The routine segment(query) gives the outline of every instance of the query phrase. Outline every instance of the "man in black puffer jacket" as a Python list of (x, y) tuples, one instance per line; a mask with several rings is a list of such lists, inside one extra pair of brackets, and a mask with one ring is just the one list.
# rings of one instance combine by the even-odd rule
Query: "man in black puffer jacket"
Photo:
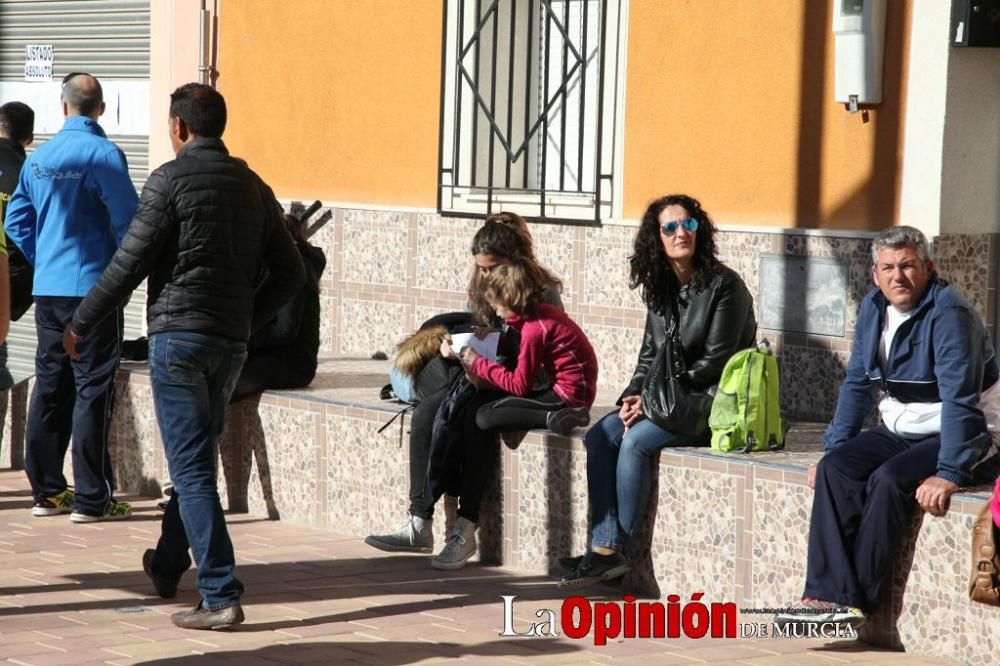
[[(163, 517), (161, 537), (155, 550), (146, 550), (142, 566), (162, 598), (174, 597), (182, 574), (190, 565), (189, 546), (198, 569), (196, 583), (203, 600), (192, 610), (173, 614), (172, 621), (182, 628), (215, 629), (243, 622), (240, 600), (244, 587), (234, 575), (234, 554), (218, 494), (214, 447), (223, 427), (225, 410), (246, 355), (246, 342), (251, 331), (266, 323), (301, 287), (306, 276), (298, 252), (283, 223), (272, 191), (244, 162), (230, 156), (221, 139), (226, 120), (226, 106), (221, 94), (206, 85), (191, 83), (178, 88), (171, 96), (169, 130), (176, 158), (153, 171), (144, 186), (136, 216), (106, 271), (78, 308), (63, 340), (67, 353), (74, 358), (76, 342), (119, 305), (148, 274), (147, 318), (150, 342), (149, 359), (154, 404), (174, 491)], [(266, 269), (268, 279), (255, 290), (260, 269)]]

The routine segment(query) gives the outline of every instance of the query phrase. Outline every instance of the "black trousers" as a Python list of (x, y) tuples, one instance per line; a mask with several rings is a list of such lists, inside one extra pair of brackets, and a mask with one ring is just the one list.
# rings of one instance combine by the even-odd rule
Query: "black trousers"
[(409, 513), (428, 520), (433, 517), (434, 500), (429, 485), (428, 472), (433, 423), (437, 412), (449, 393), (449, 388), (447, 387), (425, 398), (416, 405), (410, 416), (409, 459), (410, 484), (409, 493), (410, 502)]
[[(807, 573), (804, 595), (859, 608), (869, 613), (876, 609), (880, 592), (896, 554), (902, 532), (916, 507), (915, 491), (924, 479), (935, 476), (940, 445), (938, 434), (915, 442), (898, 437), (882, 425), (849, 440), (825, 456), (818, 465), (809, 536)], [(976, 472), (986, 472), (985, 465)]]
[(230, 401), (234, 403), (267, 390), (278, 389), (293, 389), (307, 387), (316, 375), (316, 362), (308, 363), (284, 356), (273, 355), (259, 351), (249, 351)]
[(72, 362), (62, 348), (63, 334), (82, 298), (38, 296), (35, 300), (35, 315), (38, 343), (35, 366), (36, 374), (26, 423), (26, 471), (36, 501), (64, 491), (68, 485), (62, 471), (65, 454), (72, 438), (72, 459), (75, 488), (75, 508), (91, 514), (102, 514), (113, 495), (115, 486), (107, 443), (114, 397), (114, 383), (119, 361), (123, 327), (122, 310), (117, 308), (76, 345), (81, 359)]
[[(545, 427), (547, 413), (565, 406), (557, 395), (549, 389), (538, 393), (529, 398), (521, 398), (494, 391), (479, 391), (448, 426), (461, 428), (462, 458), (462, 479), (458, 515), (477, 523), (482, 494), (497, 463), (499, 432), (526, 430)], [(434, 506), (439, 498), (434, 496), (428, 482), (428, 469), (432, 427), (437, 410), (448, 395), (448, 388), (428, 397), (416, 406), (411, 416), (410, 443), (410, 513), (426, 519), (433, 517)]]
[(547, 412), (560, 410), (566, 406), (558, 395), (550, 389), (533, 393), (527, 397), (507, 396), (500, 399), (491, 401), (479, 408), (476, 413), (476, 425), (481, 430), (495, 429), (501, 432), (521, 431), (547, 427)]
[[(457, 515), (478, 524), (482, 496), (493, 472), (498, 466), (499, 445), (500, 441), (499, 432), (495, 430), (484, 430), (477, 424), (477, 416), (479, 409), (503, 398), (505, 394), (495, 391), (477, 391), (448, 424), (449, 429), (460, 428), (460, 436), (458, 440), (460, 467), (459, 499)], [(434, 504), (440, 498), (439, 494), (432, 497)]]

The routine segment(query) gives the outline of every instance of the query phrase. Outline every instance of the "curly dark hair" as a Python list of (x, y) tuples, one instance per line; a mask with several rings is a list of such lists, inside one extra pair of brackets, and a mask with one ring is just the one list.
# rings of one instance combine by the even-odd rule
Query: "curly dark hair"
[(676, 205), (683, 207), (689, 216), (698, 221), (691, 286), (697, 290), (706, 288), (720, 268), (714, 237), (716, 230), (709, 214), (702, 207), (698, 200), (683, 194), (671, 194), (652, 201), (644, 213), (634, 242), (633, 253), (629, 258), (630, 272), (629, 285), (631, 289), (641, 288), (642, 297), (647, 308), (661, 314), (665, 313), (670, 298), (679, 291), (680, 285), (667, 259), (661, 239), (659, 216), (667, 206)]

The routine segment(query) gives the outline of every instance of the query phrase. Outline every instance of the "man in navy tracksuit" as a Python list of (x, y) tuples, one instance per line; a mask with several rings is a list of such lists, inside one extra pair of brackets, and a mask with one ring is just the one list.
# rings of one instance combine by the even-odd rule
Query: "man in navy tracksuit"
[[(932, 515), (945, 515), (952, 495), (963, 486), (991, 481), (1000, 469), (1000, 457), (986, 424), (995, 425), (998, 368), (991, 341), (979, 316), (958, 291), (936, 276), (924, 234), (912, 227), (894, 227), (873, 240), (873, 278), (877, 286), (862, 301), (846, 377), (841, 387), (835, 415), (824, 436), (825, 457), (809, 471), (807, 481), (815, 491), (810, 528), (807, 573), (801, 611), (778, 615), (777, 622), (838, 622), (859, 625), (875, 609), (903, 530), (916, 503)], [(867, 431), (860, 430), (876, 403), (876, 389), (883, 391), (879, 406), (882, 424)]]
[[(124, 236), (138, 203), (123, 152), (107, 139), (97, 120), (105, 109), (101, 85), (93, 76), (77, 73), (63, 80), (63, 109), (66, 120), (60, 132), (29, 156), (23, 167), (15, 193), (8, 205), (4, 226), (8, 235), (35, 267), (33, 289), (38, 342), (35, 384), (30, 403), (26, 431), (26, 469), (34, 497), (33, 516), (47, 516), (70, 512), (74, 523), (127, 518), (132, 508), (113, 499), (114, 483), (107, 448), (107, 437), (122, 330), (121, 308), (106, 318), (79, 348), (81, 359), (71, 362), (62, 347), (62, 336), (78, 304), (98, 280)], [(61, 467), (72, 436), (74, 490), (68, 487)]]

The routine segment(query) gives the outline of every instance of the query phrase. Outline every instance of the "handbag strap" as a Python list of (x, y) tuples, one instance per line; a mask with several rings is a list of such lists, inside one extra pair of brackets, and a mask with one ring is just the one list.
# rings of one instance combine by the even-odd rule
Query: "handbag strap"
[(666, 336), (666, 340), (670, 347), (672, 367), (669, 368), (673, 376), (678, 377), (686, 372), (686, 364), (683, 347), (680, 335), (679, 328), (680, 316), (678, 298), (677, 293), (673, 293), (668, 297), (670, 313), (670, 324)]

